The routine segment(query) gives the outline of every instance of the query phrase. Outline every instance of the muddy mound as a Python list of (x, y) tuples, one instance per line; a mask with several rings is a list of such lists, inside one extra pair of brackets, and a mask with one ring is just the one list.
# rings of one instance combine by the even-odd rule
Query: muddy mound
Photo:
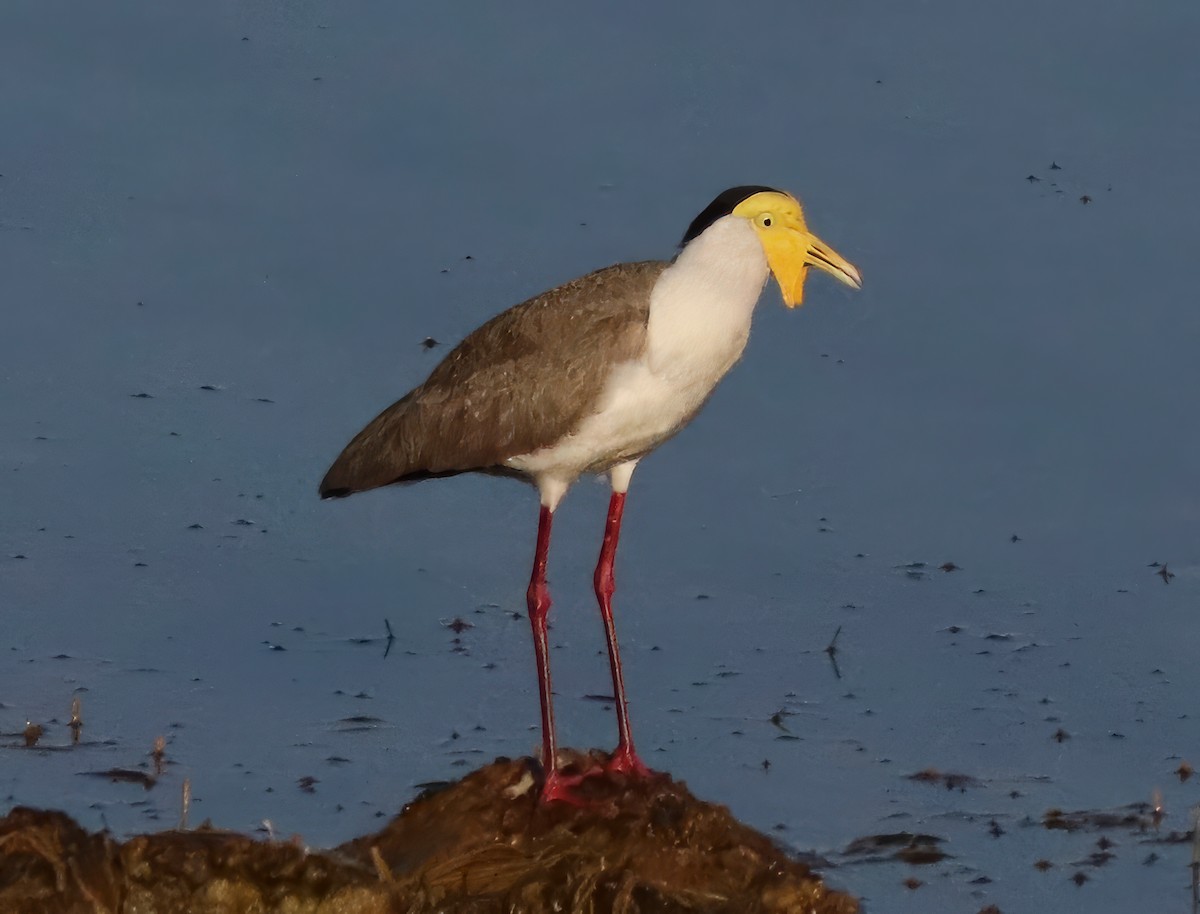
[[(417, 798), (381, 831), (328, 851), (312, 851), (295, 842), (269, 842), (207, 828), (139, 836), (121, 844), (102, 834), (89, 834), (62, 813), (16, 809), (0, 822), (0, 910), (21, 914), (68, 912), (287, 912), (291, 914), (370, 914), (386, 912), (446, 912), (450, 914), (540, 914), (547, 911), (592, 912), (810, 912), (842, 914), (858, 910), (852, 897), (826, 889), (818, 878), (760, 834), (736, 822), (725, 808), (697, 801), (683, 785), (664, 776), (646, 782), (608, 774), (589, 778), (579, 790), (583, 805), (537, 804), (536, 769), (531, 760), (499, 760), (460, 781)], [(574, 766), (590, 766), (601, 758), (575, 755)]]

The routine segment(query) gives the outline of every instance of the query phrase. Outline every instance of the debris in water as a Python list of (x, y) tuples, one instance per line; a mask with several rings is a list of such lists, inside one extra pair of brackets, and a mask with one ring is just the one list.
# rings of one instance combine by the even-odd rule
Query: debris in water
[(188, 816), (190, 808), (191, 794), (190, 778), (184, 778), (181, 788), (181, 812), (179, 826), (179, 830), (183, 831), (188, 828)]
[(130, 783), (139, 784), (143, 789), (148, 791), (156, 785), (156, 778), (145, 771), (134, 769), (114, 767), (106, 770), (79, 772), (84, 776), (108, 779), (114, 783)]
[(44, 728), (40, 724), (36, 724), (28, 720), (23, 732), (24, 743), (27, 748), (31, 748), (35, 746), (44, 732)]
[(82, 726), (81, 711), (81, 699), (77, 696), (72, 699), (71, 713), (71, 717), (68, 725), (72, 732), (72, 744), (76, 745), (80, 742)]
[(908, 779), (923, 783), (940, 784), (948, 790), (955, 790), (964, 791), (968, 788), (980, 787), (979, 780), (971, 776), (959, 773), (943, 772), (933, 768), (928, 768), (909, 775)]

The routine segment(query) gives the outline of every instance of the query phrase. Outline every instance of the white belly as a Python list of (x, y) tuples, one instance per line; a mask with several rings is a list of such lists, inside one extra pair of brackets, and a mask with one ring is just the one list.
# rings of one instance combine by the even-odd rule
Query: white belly
[(536, 477), (549, 477), (567, 485), (583, 473), (604, 471), (619, 463), (640, 457), (677, 432), (697, 411), (740, 354), (740, 346), (719, 362), (696, 367), (694, 371), (676, 372), (669, 376), (656, 373), (643, 362), (631, 362), (617, 367), (610, 378), (598, 412), (586, 418), (572, 434), (553, 446), (510, 459), (508, 466)]

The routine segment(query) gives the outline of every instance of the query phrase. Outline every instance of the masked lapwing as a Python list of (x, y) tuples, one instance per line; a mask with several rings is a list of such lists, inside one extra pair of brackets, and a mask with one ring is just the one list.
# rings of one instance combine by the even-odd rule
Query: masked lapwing
[(850, 286), (861, 288), (860, 271), (809, 231), (799, 201), (791, 195), (763, 186), (740, 186), (721, 192), (688, 226), (674, 260), (621, 263), (583, 276), (504, 311), (467, 336), (421, 384), (372, 420), (345, 448), (320, 483), (321, 497), (338, 497), (379, 487), (468, 472), (513, 475), (534, 484), (540, 493), (540, 512), (532, 574), (526, 596), (535, 649), (542, 725), (543, 800), (569, 799), (577, 779), (558, 770), (546, 621), (551, 607), (546, 574), (553, 515), (568, 488), (583, 474), (609, 474), (612, 492), (594, 584), (607, 639), (619, 740), (606, 768), (640, 777), (651, 773), (635, 752), (613, 619), (614, 561), (628, 486), (637, 462), (688, 424), (745, 349), (755, 307), (770, 273), (777, 279), (786, 306), (800, 306), (807, 269), (815, 266)]

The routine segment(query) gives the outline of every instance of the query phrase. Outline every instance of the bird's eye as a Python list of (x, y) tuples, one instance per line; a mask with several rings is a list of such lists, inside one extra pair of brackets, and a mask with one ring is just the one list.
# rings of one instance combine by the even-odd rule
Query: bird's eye
[(763, 228), (768, 228), (772, 226), (773, 222), (773, 216), (769, 213), (763, 213), (756, 216), (756, 221), (759, 226)]

